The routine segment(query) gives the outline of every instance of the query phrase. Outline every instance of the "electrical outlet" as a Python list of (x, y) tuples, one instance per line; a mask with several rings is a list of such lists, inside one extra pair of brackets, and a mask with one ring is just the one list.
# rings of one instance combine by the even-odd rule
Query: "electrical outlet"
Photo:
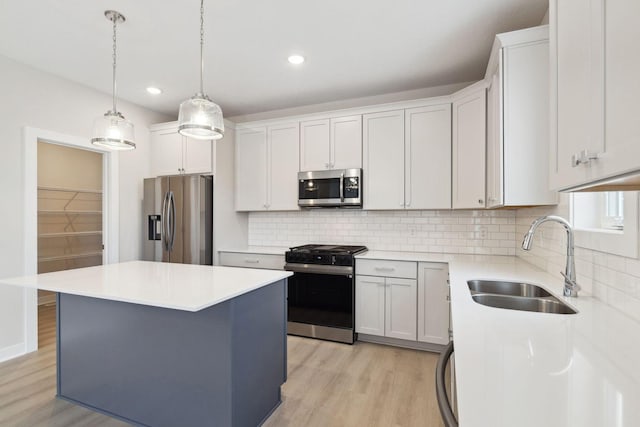
[(410, 224), (408, 227), (408, 231), (409, 231), (411, 236), (415, 236), (417, 234), (418, 230), (418, 226), (414, 224)]
[(488, 236), (488, 231), (486, 226), (483, 226), (479, 228), (480, 238), (482, 239), (486, 239)]

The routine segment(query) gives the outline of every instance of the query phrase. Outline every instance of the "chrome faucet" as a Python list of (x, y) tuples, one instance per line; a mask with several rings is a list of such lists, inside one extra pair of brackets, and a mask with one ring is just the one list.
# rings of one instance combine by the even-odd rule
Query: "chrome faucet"
[(532, 246), (534, 233), (539, 226), (545, 222), (551, 221), (560, 223), (565, 229), (567, 233), (567, 252), (565, 272), (561, 273), (564, 278), (564, 287), (563, 296), (577, 297), (580, 287), (576, 282), (576, 277), (574, 255), (574, 236), (572, 227), (564, 218), (557, 216), (544, 216), (537, 219), (531, 224), (530, 228), (524, 237), (522, 244), (522, 249), (528, 251), (530, 250)]

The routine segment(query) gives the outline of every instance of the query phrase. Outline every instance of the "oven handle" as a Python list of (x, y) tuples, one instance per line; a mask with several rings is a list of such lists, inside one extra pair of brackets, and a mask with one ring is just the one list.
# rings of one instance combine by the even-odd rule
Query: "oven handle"
[(345, 275), (343, 276), (353, 275), (353, 266), (343, 266), (325, 265), (309, 264), (287, 263), (284, 267), (285, 270), (294, 272), (303, 273), (325, 274), (332, 275)]

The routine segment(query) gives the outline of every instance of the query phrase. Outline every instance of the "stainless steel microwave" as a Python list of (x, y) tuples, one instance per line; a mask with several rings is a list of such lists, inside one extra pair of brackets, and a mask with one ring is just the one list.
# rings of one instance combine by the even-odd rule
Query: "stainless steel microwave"
[(341, 170), (332, 170), (301, 172), (298, 173), (298, 204), (302, 207), (350, 207), (357, 208), (362, 206), (362, 169), (343, 169)]

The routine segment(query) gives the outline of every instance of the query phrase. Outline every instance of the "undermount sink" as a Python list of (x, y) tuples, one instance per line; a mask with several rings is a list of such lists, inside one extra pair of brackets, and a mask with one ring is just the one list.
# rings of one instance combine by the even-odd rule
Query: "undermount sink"
[(576, 314), (575, 310), (555, 297), (550, 293), (541, 287), (533, 284), (519, 282), (492, 280), (469, 280), (467, 283), (474, 301), (483, 305), (497, 308), (544, 313), (563, 314)]
[(567, 305), (552, 297), (544, 298), (536, 298), (488, 294), (477, 294), (472, 296), (473, 300), (480, 304), (498, 308), (545, 313), (564, 314), (574, 314), (577, 312)]
[(482, 280), (471, 280), (467, 282), (470, 290), (476, 293), (505, 295), (527, 297), (548, 297), (552, 296), (548, 291), (536, 285), (527, 283), (506, 281)]

